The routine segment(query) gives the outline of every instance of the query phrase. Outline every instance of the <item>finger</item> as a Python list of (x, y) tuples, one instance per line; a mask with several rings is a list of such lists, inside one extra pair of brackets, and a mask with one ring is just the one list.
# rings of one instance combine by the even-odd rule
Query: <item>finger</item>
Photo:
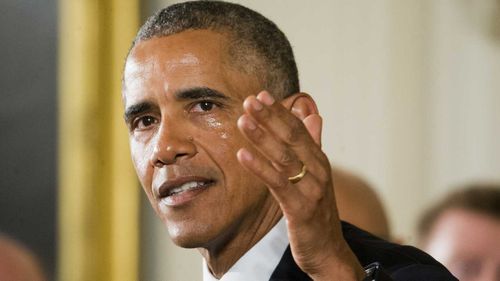
[(252, 96), (247, 98), (244, 103), (244, 108), (256, 121), (260, 125), (274, 133), (279, 139), (288, 144), (293, 145), (303, 144), (305, 142), (312, 139), (311, 138), (301, 121), (284, 107), (280, 103), (276, 103), (269, 93), (264, 91), (260, 93), (256, 98)]
[[(293, 151), (286, 145), (276, 140), (275, 136), (256, 125), (250, 116), (243, 114), (238, 121), (238, 126), (244, 135), (254, 146), (260, 156), (267, 161), (256, 167), (260, 169), (267, 166), (274, 168), (275, 172), (279, 173), (281, 177), (286, 178), (287, 182), (292, 177), (299, 175), (305, 168), (305, 174), (298, 182), (293, 184), (289, 183), (294, 189), (300, 191), (302, 197), (312, 199), (321, 197), (324, 189), (322, 183), (326, 178), (322, 181), (316, 178), (316, 175), (323, 176), (323, 173), (312, 170), (310, 163), (306, 164), (299, 160)], [(268, 184), (279, 188), (279, 184), (277, 184), (271, 180), (267, 180)], [(262, 174), (265, 172), (253, 171), (257, 174)], [(275, 178), (274, 173), (270, 175)], [(299, 198), (296, 200), (301, 200), (304, 198)]]
[[(243, 147), (237, 152), (237, 157), (241, 165), (256, 176), (263, 181), (279, 204), (281, 209), (286, 217), (291, 222), (311, 219), (312, 207), (317, 207), (318, 198), (325, 196), (317, 193), (321, 190), (310, 190), (307, 195), (313, 195), (310, 199), (295, 186), (288, 181), (287, 177), (283, 177), (282, 174), (273, 169), (272, 165), (267, 161), (259, 153), (253, 154)], [(318, 186), (318, 184), (313, 177), (305, 177), (300, 181), (307, 186)]]
[(295, 154), (290, 148), (280, 141), (276, 139), (276, 137), (257, 125), (249, 115), (245, 114), (238, 119), (238, 127), (244, 136), (253, 144), (256, 149), (270, 161), (272, 162), (275, 168), (279, 171), (289, 175), (296, 175), (302, 168), (302, 164)]
[[(244, 103), (244, 110), (255, 120), (257, 124), (276, 136), (277, 139), (288, 145), (297, 156), (300, 159), (313, 170), (322, 169), (322, 166), (328, 161), (318, 144), (311, 136), (302, 121), (295, 116), (280, 104), (275, 102), (267, 92), (261, 92), (257, 98), (252, 96), (247, 98)], [(318, 123), (313, 122), (311, 128), (320, 142)]]
[(300, 199), (301, 193), (290, 184), (287, 177), (284, 176), (273, 167), (271, 163), (262, 156), (257, 153), (253, 154), (248, 150), (242, 147), (237, 153), (237, 158), (241, 165), (256, 176), (265, 183), (274, 197), (281, 206), (284, 212), (290, 212), (290, 210), (295, 210), (300, 209)]

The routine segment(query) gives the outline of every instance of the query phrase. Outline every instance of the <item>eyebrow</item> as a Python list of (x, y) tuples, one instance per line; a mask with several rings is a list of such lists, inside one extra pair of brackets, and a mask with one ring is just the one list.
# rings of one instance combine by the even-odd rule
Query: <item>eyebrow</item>
[[(230, 100), (229, 97), (214, 89), (206, 87), (196, 87), (180, 90), (174, 94), (175, 98), (178, 100), (195, 100), (207, 98), (222, 100)], [(151, 102), (146, 101), (134, 104), (126, 108), (124, 115), (125, 122), (128, 123), (136, 116), (141, 114), (145, 112), (151, 111), (156, 106)]]
[(143, 102), (129, 106), (125, 111), (124, 116), (125, 120), (128, 124), (132, 118), (133, 120), (133, 117), (141, 114), (148, 111), (151, 111), (154, 107), (153, 103), (149, 102), (145, 101), (147, 102)]
[(181, 90), (175, 93), (175, 95), (176, 99), (181, 100), (194, 100), (206, 98), (216, 99), (223, 100), (227, 100), (231, 99), (229, 97), (214, 89), (206, 87), (193, 87), (195, 88), (190, 88)]

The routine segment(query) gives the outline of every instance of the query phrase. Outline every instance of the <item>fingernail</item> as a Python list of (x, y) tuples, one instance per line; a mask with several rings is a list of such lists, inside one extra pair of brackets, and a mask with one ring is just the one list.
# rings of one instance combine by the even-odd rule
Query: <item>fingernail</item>
[(253, 160), (253, 156), (252, 155), (249, 151), (244, 148), (241, 148), (239, 151), (239, 155), (242, 160), (247, 161), (251, 161)]
[(250, 117), (246, 115), (243, 115), (238, 118), (237, 125), (238, 127), (244, 129), (255, 130), (257, 127), (256, 123)]
[(255, 99), (251, 101), (253, 102), (251, 103), (253, 108), (255, 109), (253, 110), (260, 111), (263, 109), (263, 106), (259, 100)]
[(275, 101), (273, 97), (266, 91), (262, 91), (257, 97), (258, 100), (265, 104), (269, 106), (273, 104)]
[(246, 117), (245, 120), (246, 125), (248, 129), (253, 130), (257, 129), (256, 128), (256, 125), (250, 117)]

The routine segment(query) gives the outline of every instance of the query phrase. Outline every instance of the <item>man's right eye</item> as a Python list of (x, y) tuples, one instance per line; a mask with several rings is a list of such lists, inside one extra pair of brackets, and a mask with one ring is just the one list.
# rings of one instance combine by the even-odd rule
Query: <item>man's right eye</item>
[(151, 116), (145, 116), (138, 118), (134, 123), (134, 129), (139, 130), (147, 129), (150, 126), (158, 123), (158, 120), (155, 118)]

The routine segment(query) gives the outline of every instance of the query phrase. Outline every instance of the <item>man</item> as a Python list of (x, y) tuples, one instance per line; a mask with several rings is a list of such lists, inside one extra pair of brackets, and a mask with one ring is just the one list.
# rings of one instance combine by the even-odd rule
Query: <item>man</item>
[(500, 185), (483, 185), (472, 185), (464, 189), (451, 193), (433, 207), (423, 216), (419, 226), (420, 244), (424, 249), (447, 267), (460, 281), (500, 281)]
[(7, 237), (6, 235), (0, 234), (0, 280), (11, 281), (41, 281), (46, 280), (42, 269), (35, 255), (27, 248), (11, 238)]
[[(204, 280), (364, 280), (372, 280), (373, 271), (383, 280), (384, 273), (371, 266), (369, 278), (362, 268), (377, 260), (397, 280), (425, 280), (425, 276), (435, 276), (435, 280), (452, 280), (445, 269), (429, 257), (416, 250), (387, 244), (347, 224), (341, 225), (335, 204), (329, 161), (321, 149), (321, 120), (313, 99), (307, 94), (300, 92), (297, 71), (290, 44), (282, 32), (271, 22), (259, 14), (239, 5), (215, 1), (195, 1), (170, 6), (150, 18), (138, 33), (126, 61), (123, 83), (123, 98), (125, 106), (125, 119), (129, 129), (132, 158), (140, 181), (154, 209), (166, 226), (173, 241), (182, 247), (199, 249), (205, 260)], [(417, 261), (425, 266), (407, 266)], [(413, 279), (406, 276), (423, 271)]]

